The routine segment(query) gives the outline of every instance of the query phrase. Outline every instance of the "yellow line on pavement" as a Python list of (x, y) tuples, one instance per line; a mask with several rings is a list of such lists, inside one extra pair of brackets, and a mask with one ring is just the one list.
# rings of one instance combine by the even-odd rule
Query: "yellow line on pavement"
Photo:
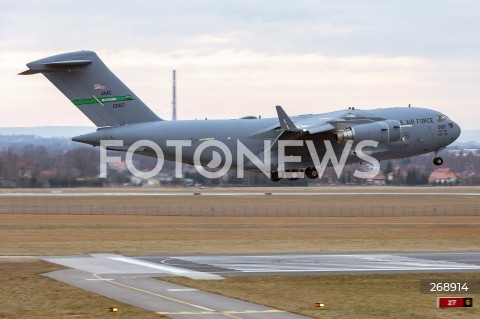
[[(205, 311), (197, 312), (156, 312), (157, 314), (164, 315), (203, 315), (207, 314), (214, 315), (222, 315), (236, 319), (244, 319), (234, 315), (245, 314), (251, 314), (274, 313), (286, 312), (284, 311), (274, 309), (266, 310), (256, 310), (234, 311), (218, 311), (194, 304), (180, 300), (156, 293), (135, 287), (120, 283), (113, 280), (108, 280), (109, 283), (113, 284), (134, 290), (138, 291), (158, 297), (167, 300), (186, 305), (203, 310)], [(100, 275), (96, 274), (91, 274), (95, 277), (100, 280), (105, 280)]]
[[(213, 311), (215, 310), (211, 309), (197, 305), (183, 301), (166, 296), (149, 291), (131, 286), (124, 284), (111, 280), (108, 281), (108, 282), (116, 285), (131, 289), (138, 291), (158, 297), (164, 299), (172, 301), (178, 303), (186, 305), (200, 309), (208, 311)], [(93, 276), (99, 279), (103, 279), (102, 277), (97, 274), (93, 274)]]

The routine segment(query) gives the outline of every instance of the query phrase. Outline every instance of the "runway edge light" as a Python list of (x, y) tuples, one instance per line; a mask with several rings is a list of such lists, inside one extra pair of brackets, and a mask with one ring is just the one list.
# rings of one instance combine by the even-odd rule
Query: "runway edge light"
[(110, 307), (109, 310), (109, 312), (118, 312), (118, 308), (114, 307)]
[(325, 304), (323, 303), (315, 303), (315, 307), (320, 308), (326, 307), (325, 306)]

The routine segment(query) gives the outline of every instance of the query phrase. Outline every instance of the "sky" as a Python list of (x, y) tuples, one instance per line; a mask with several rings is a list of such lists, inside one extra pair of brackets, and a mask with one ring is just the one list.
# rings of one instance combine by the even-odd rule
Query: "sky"
[(0, 0), (0, 89), (2, 96), (0, 107), (0, 127), (66, 125), (93, 125), (90, 121), (42, 75), (18, 76), (28, 62), (59, 53), (82, 50), (93, 50), (127, 86), (162, 118), (171, 119), (172, 83), (172, 70), (177, 69), (177, 103), (179, 119), (210, 118), (237, 118), (250, 115), (276, 117), (275, 105), (282, 105), (289, 115), (327, 112), (349, 107), (365, 109), (411, 105), (436, 109), (454, 119), (465, 130), (480, 129), (480, 0), (397, 1), (387, 0), (342, 1), (308, 0), (283, 1), (263, 0), (216, 0), (136, 1)]

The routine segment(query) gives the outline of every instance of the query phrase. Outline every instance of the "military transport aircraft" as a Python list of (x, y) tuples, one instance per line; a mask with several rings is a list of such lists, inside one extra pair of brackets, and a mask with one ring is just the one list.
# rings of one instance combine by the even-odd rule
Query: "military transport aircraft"
[[(74, 141), (96, 146), (102, 145), (111, 150), (126, 151), (138, 140), (148, 140), (157, 144), (162, 150), (164, 159), (210, 167), (213, 162), (227, 162), (227, 152), (231, 152), (230, 167), (242, 166), (245, 170), (260, 171), (259, 166), (263, 163), (268, 166), (267, 171), (272, 182), (286, 176), (292, 180), (305, 175), (309, 178), (317, 178), (319, 165), (312, 153), (321, 154), (331, 151), (338, 155), (346, 154), (343, 159), (347, 164), (368, 162), (369, 155), (377, 160), (396, 159), (432, 152), (436, 154), (433, 163), (442, 166), (443, 160), (437, 153), (459, 137), (461, 130), (457, 124), (443, 113), (431, 109), (412, 107), (399, 107), (364, 110), (350, 108), (327, 113), (290, 116), (280, 106), (276, 107), (278, 118), (260, 118), (249, 116), (237, 119), (215, 120), (190, 120), (166, 121), (160, 118), (149, 108), (114, 75), (93, 51), (79, 51), (51, 56), (27, 64), (28, 70), (19, 74), (23, 75), (41, 73), (50, 81), (82, 112), (99, 128), (95, 132), (75, 137)], [(222, 149), (222, 155), (218, 152), (201, 152), (195, 161), (196, 152), (203, 143), (217, 141), (210, 146)], [(149, 144), (135, 149), (136, 153), (156, 157), (159, 153)], [(367, 140), (376, 141), (378, 144), (367, 144), (360, 155), (354, 146)], [(247, 162), (242, 156), (236, 157), (240, 145), (244, 154), (254, 155), (259, 161), (247, 156)], [(106, 142), (115, 140), (122, 140), (122, 145), (113, 145)], [(176, 144), (170, 141), (182, 141)], [(270, 158), (267, 162), (267, 153)]]

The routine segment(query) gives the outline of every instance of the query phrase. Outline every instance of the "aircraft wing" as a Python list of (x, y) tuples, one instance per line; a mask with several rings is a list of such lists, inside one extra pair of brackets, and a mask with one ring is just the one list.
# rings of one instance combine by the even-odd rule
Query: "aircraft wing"
[(313, 134), (322, 133), (335, 130), (335, 126), (328, 122), (330, 119), (324, 120), (314, 124), (315, 125), (300, 125), (300, 127), (297, 126), (286, 113), (281, 106), (276, 106), (278, 116), (281, 128), (285, 132), (296, 132), (294, 133), (300, 132), (304, 134)]
[(310, 126), (303, 129), (305, 130), (306, 129), (307, 132), (312, 135), (314, 134), (330, 132), (330, 131), (334, 131), (336, 128), (333, 124), (329, 123), (320, 123), (322, 124)]
[[(269, 139), (273, 140), (270, 150), (272, 151), (277, 149), (279, 139), (280, 140), (291, 140), (302, 139), (310, 135), (326, 133), (334, 134), (336, 130), (335, 122), (340, 119), (323, 119), (319, 121), (317, 119), (314, 124), (308, 123), (302, 123), (302, 121), (297, 121), (297, 124), (288, 116), (281, 106), (277, 106), (276, 108), (279, 121), (279, 125), (274, 125), (266, 128), (251, 135), (250, 138), (263, 139)], [(332, 120), (334, 124), (330, 123)]]
[(304, 124), (296, 125), (292, 120), (286, 113), (281, 106), (277, 106), (277, 112), (279, 120), (279, 125), (277, 124), (267, 127), (250, 135), (249, 138), (260, 139), (273, 139), (277, 140), (284, 133), (289, 132), (290, 137), (295, 136), (301, 137), (301, 136), (317, 134), (321, 133), (334, 132), (336, 129), (335, 123), (340, 119), (323, 119), (313, 124)]

